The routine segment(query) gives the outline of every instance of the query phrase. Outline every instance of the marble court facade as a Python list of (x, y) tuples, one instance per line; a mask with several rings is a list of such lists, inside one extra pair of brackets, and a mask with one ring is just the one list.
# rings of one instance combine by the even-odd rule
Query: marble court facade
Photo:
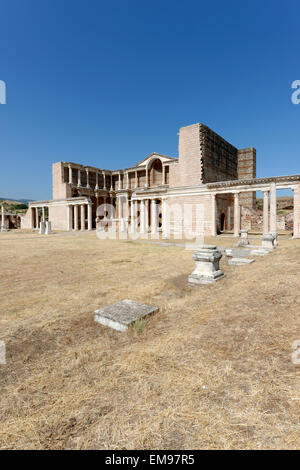
[(276, 190), (281, 189), (292, 189), (294, 196), (294, 238), (300, 238), (300, 175), (256, 178), (256, 152), (254, 148), (238, 149), (203, 124), (196, 124), (180, 128), (179, 135), (179, 158), (153, 153), (132, 167), (113, 171), (87, 166), (72, 162), (58, 162), (53, 164), (53, 200), (32, 202), (21, 224), (22, 228), (37, 229), (41, 221), (50, 220), (53, 230), (72, 231), (98, 229), (102, 231), (117, 231), (125, 233), (138, 234), (168, 237), (184, 234), (215, 236), (221, 230), (233, 231), (234, 236), (238, 236), (241, 228), (241, 207), (255, 209), (256, 201), (256, 191), (262, 191), (264, 195), (263, 218), (263, 234), (277, 233), (276, 200)]

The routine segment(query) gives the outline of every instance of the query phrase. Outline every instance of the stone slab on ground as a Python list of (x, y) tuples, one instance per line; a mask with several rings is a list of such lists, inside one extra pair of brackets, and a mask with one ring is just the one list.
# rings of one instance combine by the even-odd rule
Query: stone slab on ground
[(232, 257), (228, 262), (229, 265), (238, 266), (247, 265), (252, 263), (256, 261), (255, 260), (246, 258), (244, 258)]
[(265, 249), (256, 249), (251, 251), (251, 255), (258, 256), (264, 256), (270, 253), (270, 251)]
[(124, 300), (95, 311), (94, 321), (103, 325), (108, 326), (118, 331), (126, 331), (130, 325), (139, 319), (158, 311), (157, 307), (152, 306), (136, 302), (128, 299), (124, 299)]
[(233, 248), (231, 249), (226, 249), (225, 252), (226, 256), (229, 257), (242, 258), (250, 256), (251, 250), (247, 249), (241, 249), (243, 248), (237, 249), (238, 248)]

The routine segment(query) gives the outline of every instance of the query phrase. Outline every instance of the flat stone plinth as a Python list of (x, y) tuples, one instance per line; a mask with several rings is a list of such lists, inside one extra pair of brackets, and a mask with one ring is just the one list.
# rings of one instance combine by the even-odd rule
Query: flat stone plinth
[(252, 259), (242, 258), (231, 258), (228, 262), (229, 265), (238, 266), (247, 265), (252, 263), (256, 261)]
[(213, 283), (222, 278), (224, 274), (219, 267), (219, 262), (222, 257), (222, 253), (217, 248), (215, 245), (200, 245), (193, 255), (193, 259), (195, 260), (195, 268), (193, 272), (189, 275), (188, 280), (189, 284), (208, 284)]
[(248, 257), (251, 251), (250, 249), (240, 249), (235, 248), (231, 249), (227, 249), (226, 248), (225, 253), (227, 257), (240, 258)]
[(128, 299), (124, 299), (124, 300), (95, 311), (94, 321), (96, 322), (122, 332), (128, 330), (128, 327), (137, 320), (158, 311), (158, 308), (144, 304), (133, 301)]
[(270, 250), (264, 249), (260, 248), (262, 249), (256, 249), (251, 251), (251, 255), (258, 256), (264, 256), (270, 253)]

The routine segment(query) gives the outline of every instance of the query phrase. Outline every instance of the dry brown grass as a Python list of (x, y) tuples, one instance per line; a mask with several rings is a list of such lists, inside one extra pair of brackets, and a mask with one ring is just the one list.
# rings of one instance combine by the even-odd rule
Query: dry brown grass
[[(299, 303), (299, 241), (282, 241), (275, 252), (246, 267), (230, 267), (223, 258), (222, 265), (227, 277), (215, 285), (190, 288), (186, 286), (187, 275), (194, 269), (191, 253), (178, 247), (161, 247), (149, 244), (97, 240), (95, 233), (41, 237), (35, 234), (10, 232), (0, 237), (1, 263), (1, 294), (0, 339), (7, 343), (7, 366), (0, 366), (0, 448), (38, 448), (145, 449), (149, 448), (170, 449), (299, 448), (299, 370), (291, 361), (291, 343), (300, 337)], [(124, 298), (129, 298), (158, 306), (161, 311), (148, 319), (141, 332), (133, 330), (123, 334), (93, 323), (94, 309)], [(232, 246), (232, 239), (221, 239), (220, 243)]]

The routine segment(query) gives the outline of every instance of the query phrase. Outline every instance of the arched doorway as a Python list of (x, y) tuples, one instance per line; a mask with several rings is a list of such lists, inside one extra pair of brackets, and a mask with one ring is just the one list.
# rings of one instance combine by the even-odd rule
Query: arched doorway
[(150, 185), (157, 186), (161, 185), (162, 183), (162, 163), (160, 159), (155, 159), (152, 164), (150, 168)]

